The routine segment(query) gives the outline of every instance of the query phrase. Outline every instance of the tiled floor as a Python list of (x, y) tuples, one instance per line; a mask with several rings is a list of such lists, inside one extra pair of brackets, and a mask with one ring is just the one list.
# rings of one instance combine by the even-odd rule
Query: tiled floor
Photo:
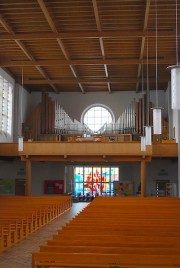
[(37, 251), (39, 251), (39, 246), (41, 245), (45, 245), (47, 240), (51, 239), (53, 235), (57, 233), (57, 230), (60, 230), (62, 226), (83, 209), (89, 204), (87, 203), (73, 203), (73, 204), (72, 208), (46, 226), (45, 226), (32, 235), (27, 239), (22, 241), (3, 253), (0, 253), (0, 268), (30, 268), (31, 266), (31, 253)]

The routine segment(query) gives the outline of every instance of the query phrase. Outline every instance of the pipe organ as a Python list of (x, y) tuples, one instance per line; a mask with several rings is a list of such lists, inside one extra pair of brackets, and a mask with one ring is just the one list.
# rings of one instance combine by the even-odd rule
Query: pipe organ
[(42, 93), (41, 112), (41, 133), (39, 134), (50, 134), (75, 133), (83, 133), (86, 131), (86, 127), (81, 123), (77, 120), (72, 120), (70, 117), (60, 105), (55, 101), (53, 101), (49, 96), (48, 98), (48, 93)]
[[(153, 106), (152, 102), (149, 102), (149, 106), (148, 104), (147, 106), (146, 95), (143, 95), (142, 98), (141, 97), (137, 103), (136, 101), (136, 113), (135, 128), (135, 132), (138, 134), (144, 134), (144, 126), (152, 126), (153, 124), (152, 108)], [(148, 105), (149, 110), (148, 112), (147, 107)]]
[[(23, 125), (23, 135), (26, 140), (30, 139), (37, 140), (42, 140), (43, 134), (45, 138), (46, 136), (51, 134), (52, 140), (59, 140), (58, 135), (65, 134), (75, 134), (84, 135), (88, 134), (93, 135), (87, 126), (75, 119), (71, 119), (64, 109), (55, 101), (44, 92), (42, 95), (42, 99), (40, 104), (36, 107), (27, 120)], [(131, 134), (135, 136), (139, 136), (143, 134), (144, 128), (148, 121), (150, 126), (152, 125), (152, 103), (150, 102), (148, 106), (149, 108), (149, 118), (147, 118), (147, 110), (146, 95), (144, 95), (138, 101), (134, 100), (125, 108), (123, 112), (116, 121), (109, 124), (104, 124), (99, 131), (99, 134)]]

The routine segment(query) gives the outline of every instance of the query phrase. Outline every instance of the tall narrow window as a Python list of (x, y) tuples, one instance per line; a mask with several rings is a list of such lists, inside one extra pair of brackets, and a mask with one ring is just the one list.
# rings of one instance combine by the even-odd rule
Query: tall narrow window
[(13, 85), (10, 83), (5, 79), (1, 76), (0, 77), (0, 132), (1, 134), (10, 135), (12, 130), (12, 92)]

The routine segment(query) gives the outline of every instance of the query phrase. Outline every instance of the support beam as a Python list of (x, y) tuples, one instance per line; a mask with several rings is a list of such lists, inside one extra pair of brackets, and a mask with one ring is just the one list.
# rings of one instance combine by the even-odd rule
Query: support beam
[[(55, 66), (68, 65), (73, 65), (71, 66), (78, 65), (128, 65), (147, 64), (147, 59), (145, 58), (141, 60), (139, 59), (108, 59), (82, 60), (68, 60), (70, 59), (62, 60), (55, 60), (57, 59), (49, 60), (26, 60), (20, 61), (18, 60), (14, 61), (2, 59), (0, 57), (0, 67), (22, 67), (23, 64), (24, 68), (26, 66), (36, 67), (41, 66), (52, 66), (57, 65)], [(165, 65), (171, 64), (175, 58), (173, 57), (168, 56), (164, 57), (159, 57), (158, 60), (158, 64)], [(154, 65), (155, 63), (155, 59), (149, 59), (149, 65)], [(74, 77), (77, 78), (77, 75)]]
[[(113, 83), (124, 84), (140, 82), (141, 81), (140, 77), (138, 80), (136, 77), (131, 77), (127, 78), (123, 77), (118, 77), (120, 78), (107, 78), (91, 79), (87, 78), (81, 79), (72, 79), (68, 78), (56, 79), (49, 79), (51, 80), (43, 79), (24, 79), (23, 81), (24, 85), (33, 84), (37, 85), (42, 84), (47, 84), (51, 83), (58, 84), (62, 83), (63, 84), (74, 84), (78, 83), (87, 84), (94, 84)], [(165, 78), (157, 80), (160, 83), (165, 83), (167, 80)], [(155, 83), (155, 78), (150, 78), (149, 81)], [(20, 76), (17, 80), (20, 84), (21, 82), (21, 77)], [(144, 79), (145, 82), (148, 80)]]
[[(146, 3), (145, 15), (144, 20), (143, 31), (146, 31), (147, 29), (148, 20), (149, 16), (150, 6), (151, 0), (147, 0)], [(144, 52), (145, 41), (146, 37), (144, 36), (143, 35), (141, 43), (140, 56), (140, 60), (144, 59), (143, 58)], [(138, 66), (138, 78), (139, 78), (141, 74), (141, 70), (142, 66), (140, 63)], [(137, 82), (136, 87), (136, 92), (138, 92), (139, 84), (139, 82)]]
[[(96, 0), (92, 0), (94, 11), (94, 12), (96, 23), (97, 28), (98, 32), (101, 32), (101, 26), (99, 14), (98, 9), (97, 2)], [(104, 38), (100, 37), (99, 40), (101, 51), (101, 52), (103, 59), (105, 59), (105, 55), (104, 44), (103, 39)], [(107, 64), (104, 64), (104, 69), (106, 77), (107, 78), (109, 77)], [(111, 93), (111, 87), (109, 82), (108, 81), (107, 85), (109, 93)]]
[[(57, 33), (58, 32), (56, 28), (55, 24), (48, 10), (44, 1), (45, 0), (37, 0), (44, 15), (51, 29), (54, 33)], [(63, 40), (62, 42), (61, 38), (56, 38), (57, 42), (61, 49), (67, 61), (68, 59), (69, 61), (69, 56), (63, 44)], [(75, 67), (71, 65), (69, 66), (75, 78), (78, 78), (76, 73), (75, 68)], [(82, 84), (78, 83), (79, 86), (83, 94), (84, 92), (85, 94)]]
[[(15, 42), (20, 48), (26, 56), (30, 61), (35, 61), (35, 58), (34, 57), (29, 50), (30, 49), (27, 49), (25, 45), (24, 45), (22, 41), (14, 39)], [(15, 33), (10, 26), (4, 19), (0, 14), (0, 22), (5, 28), (9, 33), (9, 34), (13, 34), (14, 35)], [(45, 73), (45, 72), (42, 68), (41, 66), (35, 66), (35, 67), (41, 74), (44, 78), (48, 80), (49, 79), (51, 78)], [(53, 88), (53, 90), (56, 92), (58, 92), (57, 88), (52, 84), (49, 85)], [(24, 67), (23, 63), (22, 62), (21, 60), (21, 68), (22, 66)], [(2, 66), (5, 67), (7, 66)]]
[[(85, 38), (90, 38), (94, 39), (105, 38), (114, 38), (118, 37), (122, 38), (124, 37), (128, 38), (137, 37), (150, 37), (154, 38), (155, 36), (155, 31), (153, 30), (148, 30), (150, 31), (145, 30), (139, 31), (135, 30), (131, 30), (105, 31), (86, 31), (64, 32), (42, 32), (17, 33), (8, 30), (10, 29), (6, 22), (2, 19), (2, 16), (0, 16), (0, 22), (7, 31), (9, 33), (1, 33), (0, 36), (0, 40), (22, 40), (22, 41), (26, 40), (47, 39), (51, 39), (51, 40), (60, 38), (61, 39), (67, 39), (78, 38), (76, 39)], [(158, 32), (158, 38), (165, 38), (163, 37), (174, 38), (175, 36), (175, 30), (171, 29), (159, 29)], [(178, 37), (180, 34), (180, 30), (178, 30)]]
[(141, 163), (141, 197), (145, 197), (146, 195), (146, 161), (142, 160)]
[(27, 158), (26, 161), (26, 196), (31, 196), (31, 160)]
[[(66, 159), (64, 156), (52, 155), (36, 155), (32, 156), (33, 155), (29, 156), (29, 158), (31, 161), (32, 162), (43, 161), (54, 162), (58, 162), (77, 163), (84, 163), (101, 162), (109, 163), (116, 162), (114, 163), (123, 162), (141, 162), (142, 157), (138, 156), (111, 156), (105, 155), (104, 157), (100, 155), (99, 156), (95, 155), (93, 156), (89, 156), (83, 155), (85, 156), (72, 155), (74, 156), (68, 155), (67, 155)], [(146, 156), (146, 162), (151, 162), (152, 160), (151, 156)], [(21, 161), (26, 161), (26, 157), (25, 156), (21, 156)]]

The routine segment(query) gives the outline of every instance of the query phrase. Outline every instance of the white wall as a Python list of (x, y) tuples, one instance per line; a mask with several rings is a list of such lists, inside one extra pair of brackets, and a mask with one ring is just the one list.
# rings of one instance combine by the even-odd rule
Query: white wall
[(32, 195), (44, 195), (44, 181), (47, 180), (64, 180), (65, 173), (64, 172), (64, 164), (62, 164), (59, 162), (33, 162), (32, 165)]
[[(65, 166), (65, 164), (58, 162), (32, 162), (32, 195), (44, 195), (44, 180), (66, 180), (64, 183), (67, 193), (73, 190), (72, 188), (73, 184), (73, 179), (74, 165), (69, 165)], [(153, 192), (153, 188), (156, 180), (170, 180), (170, 182), (178, 182), (178, 171), (177, 173), (178, 166), (178, 161), (173, 159), (154, 159), (150, 162), (148, 162), (146, 166), (147, 170), (147, 182), (146, 186), (147, 196), (151, 196)], [(0, 179), (11, 179), (15, 181), (15, 179), (26, 179), (26, 169), (25, 162), (18, 160), (14, 160), (12, 161), (0, 161)], [(122, 162), (115, 165), (119, 167), (119, 179), (122, 181), (132, 181), (134, 186), (134, 195), (136, 195), (140, 182), (140, 163), (136, 162)], [(100, 162), (98, 165), (101, 166)]]
[(171, 159), (164, 159), (160, 158), (162, 159), (154, 159), (150, 162), (147, 163), (147, 195), (149, 196), (151, 195), (151, 191), (154, 188), (156, 180), (170, 180), (170, 182), (179, 184), (178, 183), (178, 160), (173, 158)]
[[(0, 161), (0, 178), (2, 179), (6, 179), (6, 178), (15, 180), (14, 179), (18, 178), (20, 179), (25, 178), (25, 167), (26, 169), (25, 163), (24, 161), (16, 160), (15, 159), (11, 161), (9, 158), (9, 161)], [(24, 173), (22, 171), (23, 169)]]

